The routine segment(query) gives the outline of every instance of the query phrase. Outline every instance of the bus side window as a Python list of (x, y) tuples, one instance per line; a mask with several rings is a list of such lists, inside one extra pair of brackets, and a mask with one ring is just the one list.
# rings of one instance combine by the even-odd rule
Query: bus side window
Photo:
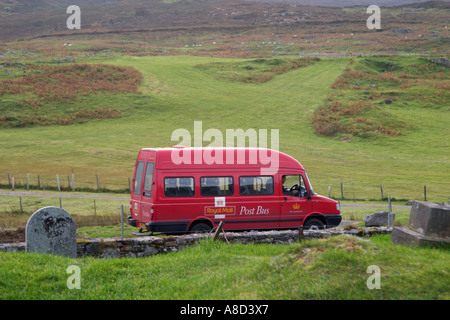
[(272, 195), (274, 192), (274, 185), (272, 176), (245, 176), (239, 178), (239, 185), (240, 195)]
[(168, 177), (164, 179), (164, 195), (167, 197), (193, 197), (195, 194), (194, 178), (190, 177)]

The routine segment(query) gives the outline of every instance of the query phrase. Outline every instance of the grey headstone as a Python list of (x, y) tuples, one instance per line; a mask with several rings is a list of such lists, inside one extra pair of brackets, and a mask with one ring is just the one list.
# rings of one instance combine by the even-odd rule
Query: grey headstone
[(31, 252), (44, 253), (74, 258), (77, 256), (76, 233), (76, 226), (72, 217), (65, 210), (55, 207), (45, 207), (36, 211), (29, 219), (26, 226), (26, 251)]

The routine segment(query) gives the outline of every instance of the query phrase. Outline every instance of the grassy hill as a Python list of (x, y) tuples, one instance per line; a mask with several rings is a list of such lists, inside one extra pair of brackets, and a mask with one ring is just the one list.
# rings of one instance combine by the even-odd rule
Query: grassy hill
[[(83, 182), (83, 176), (105, 175), (119, 178), (126, 185), (127, 178), (132, 175), (135, 158), (141, 147), (165, 147), (175, 145), (179, 141), (171, 141), (171, 133), (178, 128), (186, 128), (193, 134), (194, 121), (202, 120), (203, 130), (215, 128), (224, 133), (226, 129), (280, 129), (280, 150), (297, 158), (307, 169), (316, 191), (327, 194), (328, 186), (332, 185), (335, 196), (341, 179), (347, 184), (347, 197), (366, 198), (379, 198), (379, 184), (385, 185), (385, 195), (401, 198), (422, 198), (424, 185), (428, 185), (430, 198), (445, 202), (449, 193), (447, 184), (449, 167), (447, 134), (448, 136), (448, 69), (434, 64), (421, 57), (369, 58), (305, 60), (304, 65), (293, 67), (293, 60), (279, 59), (225, 59), (185, 56), (134, 57), (114, 55), (109, 56), (81, 58), (77, 65), (102, 63), (138, 73), (142, 80), (137, 92), (114, 92), (102, 91), (80, 95), (74, 100), (60, 101), (34, 95), (4, 94), (0, 103), (3, 119), (0, 172), (5, 180), (7, 172), (23, 176), (27, 173), (47, 175), (76, 173), (79, 184)], [(342, 132), (329, 136), (317, 134), (314, 121), (319, 106), (327, 107), (332, 101), (341, 102), (345, 107), (363, 101), (373, 108), (369, 113), (365, 108), (354, 113), (347, 110), (339, 121), (348, 124), (359, 117), (392, 129), (400, 134), (390, 134), (370, 125), (367, 130)], [(35, 119), (39, 116), (54, 123), (28, 123), (12, 129), (20, 117)], [(91, 119), (76, 118), (82, 110), (90, 110), (99, 116)], [(380, 68), (383, 64), (396, 66), (390, 79)], [(412, 73), (418, 68), (428, 68), (428, 72), (420, 72), (415, 78)], [(26, 105), (33, 99), (39, 102), (31, 109)], [(73, 119), (72, 123), (60, 123), (54, 119)], [(361, 119), (348, 128), (357, 129)], [(391, 104), (384, 103), (388, 96), (393, 100)], [(343, 85), (348, 77), (359, 75)], [(99, 110), (111, 115), (118, 116), (103, 116)]]

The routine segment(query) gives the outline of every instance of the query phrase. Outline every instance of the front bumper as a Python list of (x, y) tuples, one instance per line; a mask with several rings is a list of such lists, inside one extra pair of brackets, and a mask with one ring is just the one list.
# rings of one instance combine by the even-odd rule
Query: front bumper
[(324, 215), (324, 217), (326, 221), (326, 227), (329, 228), (336, 227), (341, 223), (342, 219), (342, 215), (340, 214), (327, 214), (329, 215)]

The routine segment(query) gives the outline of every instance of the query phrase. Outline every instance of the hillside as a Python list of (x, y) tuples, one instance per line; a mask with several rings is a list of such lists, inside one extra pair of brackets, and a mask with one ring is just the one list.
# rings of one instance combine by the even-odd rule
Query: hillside
[[(90, 185), (96, 175), (111, 177), (110, 189), (127, 189), (137, 151), (143, 147), (172, 146), (171, 133), (178, 128), (192, 129), (194, 121), (203, 120), (203, 128), (217, 128), (223, 132), (228, 128), (280, 129), (280, 149), (300, 160), (307, 169), (317, 192), (327, 194), (329, 185), (335, 193), (343, 180), (346, 186), (347, 197), (371, 199), (378, 196), (381, 183), (385, 188), (385, 194), (404, 199), (423, 197), (424, 184), (428, 186), (428, 196), (439, 201), (447, 201), (449, 176), (448, 143), (442, 138), (448, 135), (449, 69), (428, 61), (431, 56), (448, 56), (448, 2), (430, 2), (390, 8), (383, 15), (383, 29), (377, 32), (366, 28), (367, 15), (364, 7), (340, 8), (304, 6), (293, 6), (289, 4), (216, 0), (194, 1), (131, 1), (111, 2), (83, 9), (81, 30), (63, 30), (67, 16), (59, 7), (66, 2), (42, 1), (32, 2), (44, 10), (40, 13), (9, 13), (0, 19), (0, 32), (4, 41), (0, 42), (0, 184), (7, 185), (9, 172), (23, 185), (27, 174), (40, 175), (47, 185), (55, 185), (55, 174), (75, 174), (79, 185)], [(420, 182), (412, 172), (420, 173)]]
[(36, 43), (37, 47), (47, 46), (50, 41), (92, 40), (100, 47), (119, 47), (121, 51), (144, 55), (158, 51), (167, 51), (177, 53), (191, 52), (193, 47), (197, 53), (211, 55), (226, 52), (242, 57), (259, 55), (292, 54), (299, 52), (385, 52), (443, 53), (449, 41), (447, 28), (450, 2), (436, 1), (393, 7), (383, 11), (381, 31), (367, 30), (366, 21), (369, 16), (364, 6), (348, 8), (301, 6), (294, 6), (289, 4), (232, 0), (174, 1), (153, 0), (93, 1), (80, 1), (82, 20), (80, 30), (68, 30), (66, 26), (68, 15), (65, 10), (70, 1), (39, 0), (35, 1), (0, 1), (0, 40), (7, 41), (42, 39), (44, 43)]
[(369, 6), (375, 4), (379, 6), (395, 6), (416, 3), (421, 3), (429, 1), (427, 0), (382, 0), (376, 1), (376, 3), (372, 0), (342, 0), (338, 1), (328, 0), (245, 0), (248, 1), (271, 2), (272, 3), (288, 3), (298, 5), (303, 5), (326, 6), (346, 7), (353, 6)]
[[(448, 135), (448, 70), (419, 57), (322, 59), (304, 62), (284, 59), (226, 59), (186, 56), (133, 57), (121, 55), (80, 57), (78, 62), (60, 66), (51, 63), (37, 66), (45, 74), (49, 68), (55, 71), (47, 81), (33, 81), (36, 67), (25, 70), (29, 75), (14, 78), (27, 80), (29, 94), (23, 94), (10, 86), (17, 82), (7, 80), (12, 91), (2, 94), (0, 104), (1, 124), (0, 182), (6, 185), (8, 171), (21, 183), (28, 172), (33, 176), (40, 175), (47, 185), (55, 185), (55, 174), (75, 173), (78, 185), (84, 185), (97, 175), (113, 177), (117, 184), (110, 188), (124, 188), (132, 172), (137, 151), (143, 147), (172, 146), (171, 133), (178, 128), (193, 129), (194, 121), (202, 120), (204, 130), (214, 127), (224, 133), (227, 128), (279, 129), (280, 149), (300, 160), (307, 170), (317, 192), (326, 194), (330, 185), (337, 189), (341, 179), (346, 183), (348, 193), (358, 198), (378, 197), (380, 183), (385, 185), (385, 193), (397, 198), (422, 198), (424, 185), (428, 185), (429, 197), (441, 201), (447, 200), (449, 172), (448, 143), (442, 137)], [(73, 73), (80, 71), (73, 81), (91, 72), (102, 74), (100, 79), (123, 77), (132, 84), (142, 76), (138, 91), (102, 86), (91, 75), (89, 87), (75, 87), (77, 82), (64, 82), (66, 86), (80, 91), (77, 97), (66, 100), (64, 95), (41, 95), (32, 88), (55, 84), (52, 78), (59, 79), (58, 70)], [(332, 136), (316, 134), (314, 120), (318, 106), (332, 105), (328, 101), (342, 102), (339, 123), (346, 124), (350, 131), (338, 132)], [(100, 61), (102, 65), (121, 66), (94, 68)], [(391, 68), (391, 75), (381, 73), (387, 67)], [(420, 172), (420, 183), (411, 172)], [(10, 69), (21, 73), (17, 65)], [(384, 103), (387, 98), (393, 101), (389, 104)], [(88, 69), (84, 64), (94, 65)], [(388, 129), (379, 129), (378, 124)]]

